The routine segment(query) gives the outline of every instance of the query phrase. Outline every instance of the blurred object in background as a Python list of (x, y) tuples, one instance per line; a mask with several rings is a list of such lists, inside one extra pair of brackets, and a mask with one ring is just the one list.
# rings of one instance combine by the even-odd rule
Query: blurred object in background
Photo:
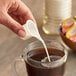
[(47, 17), (47, 22), (43, 25), (42, 29), (43, 27), (43, 30), (46, 34), (57, 35), (59, 34), (59, 30), (58, 32), (59, 28), (59, 25), (62, 21), (63, 20), (67, 18), (71, 17), (72, 13), (72, 0), (45, 0), (45, 14)]
[(38, 27), (42, 26), (43, 22), (43, 0), (22, 0), (30, 9), (32, 12), (37, 22), (38, 26)]

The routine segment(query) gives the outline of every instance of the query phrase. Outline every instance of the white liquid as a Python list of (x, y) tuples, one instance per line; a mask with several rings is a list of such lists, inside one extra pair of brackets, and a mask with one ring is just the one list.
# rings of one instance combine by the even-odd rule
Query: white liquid
[[(44, 41), (41, 37), (38, 30), (37, 26), (33, 21), (29, 20), (28, 20), (24, 26), (25, 30), (27, 34), (36, 38), (41, 41), (45, 49), (47, 56), (49, 62), (50, 62), (50, 58), (47, 47)], [(25, 40), (25, 39), (24, 38), (24, 40)]]
[(51, 62), (50, 59), (50, 55), (49, 55), (47, 47), (43, 39), (41, 40), (43, 41), (41, 41), (44, 47), (45, 51), (47, 55), (48, 61)]
[[(60, 63), (56, 65), (51, 63), (47, 63), (48, 62), (48, 58), (46, 56), (45, 58), (40, 61), (42, 62), (46, 62), (41, 64), (43, 65), (42, 66), (50, 68), (48, 67), (54, 67), (60, 65)], [(50, 57), (50, 61), (53, 62), (58, 60), (62, 57), (61, 56), (51, 55)]]

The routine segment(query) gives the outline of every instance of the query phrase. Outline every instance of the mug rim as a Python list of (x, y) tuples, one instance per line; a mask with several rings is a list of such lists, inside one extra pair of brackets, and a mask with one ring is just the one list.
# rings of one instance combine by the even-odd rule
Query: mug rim
[[(49, 64), (50, 64), (50, 67), (55, 67), (62, 64), (66, 62), (68, 54), (68, 52), (63, 45), (63, 44), (58, 41), (54, 39), (49, 40), (45, 39), (44, 41), (50, 41), (48, 42), (54, 41), (58, 42), (63, 49), (63, 51), (62, 50), (58, 50), (63, 52), (64, 52), (64, 55), (59, 59), (55, 61), (51, 62), (43, 62), (35, 60), (29, 57), (30, 60), (36, 63), (42, 64), (46, 64), (44, 63)], [(26, 56), (22, 55), (22, 57), (27, 63), (28, 60), (27, 61), (28, 56), (27, 58), (27, 54), (29, 51), (28, 50), (28, 48), (29, 46), (38, 42), (39, 42), (41, 41), (37, 40), (33, 42), (32, 42), (24, 49), (25, 55)], [(25, 49), (26, 50), (28, 51), (27, 53), (26, 53)], [(25, 57), (26, 57), (26, 58), (25, 59)]]

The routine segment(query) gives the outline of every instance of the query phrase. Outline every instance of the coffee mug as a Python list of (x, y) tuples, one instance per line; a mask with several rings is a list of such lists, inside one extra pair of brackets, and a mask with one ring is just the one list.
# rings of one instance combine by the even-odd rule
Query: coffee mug
[(44, 48), (41, 42), (39, 41), (35, 41), (31, 43), (27, 46), (26, 47), (24, 50), (23, 55), (22, 53), (21, 58), (17, 59), (16, 60), (14, 63), (14, 67), (13, 65), (14, 69), (14, 74), (18, 75), (17, 74), (16, 68), (17, 70), (16, 66), (18, 63), (16, 62), (21, 61), (22, 61), (26, 64), (25, 69), (26, 67), (27, 75), (30, 76), (64, 76), (65, 72), (65, 67), (67, 59), (68, 53), (68, 52), (63, 45), (59, 42), (57, 41), (59, 40), (44, 40), (46, 44), (48, 51), (48, 52), (50, 56), (50, 62), (49, 62)]

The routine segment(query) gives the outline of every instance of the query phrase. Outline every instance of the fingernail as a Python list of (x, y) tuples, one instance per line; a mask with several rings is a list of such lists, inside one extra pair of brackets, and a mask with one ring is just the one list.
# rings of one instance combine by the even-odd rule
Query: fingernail
[(21, 30), (20, 31), (19, 29), (18, 34), (20, 37), (25, 37), (25, 31)]

